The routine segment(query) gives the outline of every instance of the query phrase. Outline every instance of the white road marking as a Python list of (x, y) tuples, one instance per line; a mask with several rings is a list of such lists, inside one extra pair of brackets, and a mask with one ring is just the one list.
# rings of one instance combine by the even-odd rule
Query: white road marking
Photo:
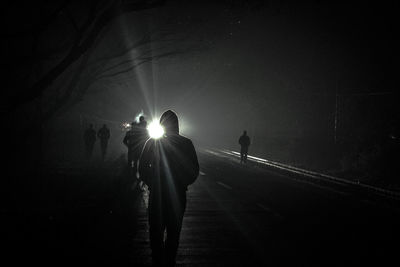
[(200, 171), (199, 174), (203, 176), (207, 175), (203, 172), (201, 171)]
[[(286, 165), (279, 166), (282, 164), (275, 162), (269, 161), (265, 159), (250, 156), (247, 157), (254, 160), (257, 162), (280, 169), (296, 173), (299, 173), (308, 177), (316, 178), (313, 174), (308, 174), (313, 172), (309, 171), (303, 170), (295, 167), (289, 166), (294, 169), (289, 169), (284, 166)], [(332, 187), (320, 185), (314, 182), (301, 179), (302, 178), (291, 178), (285, 175), (281, 174), (276, 174), (282, 177), (288, 178), (295, 181), (313, 186), (321, 189), (326, 190), (333, 192), (337, 194), (348, 196), (352, 194), (341, 191), (333, 189)], [(223, 151), (224, 153), (238, 157), (239, 156), (240, 158), (240, 153), (233, 151)], [(344, 184), (333, 180), (328, 181), (337, 184), (343, 185)], [(302, 173), (295, 170), (300, 170), (308, 172), (308, 173)], [(215, 153), (213, 154), (217, 155), (219, 154)]]
[(216, 183), (228, 189), (232, 190), (232, 187), (221, 182), (218, 182)]
[[(332, 187), (320, 185), (317, 184), (312, 182), (312, 181), (303, 180), (294, 178), (295, 179), (291, 179), (300, 183), (311, 185), (311, 186), (319, 188), (325, 190), (330, 191), (334, 193), (346, 196), (350, 196), (352, 194), (348, 193), (334, 189)], [(285, 177), (284, 174), (283, 176)]]
[(257, 206), (266, 211), (269, 213), (271, 213), (276, 217), (280, 219), (283, 219), (283, 216), (282, 216), (276, 212), (262, 204), (261, 203), (257, 203)]

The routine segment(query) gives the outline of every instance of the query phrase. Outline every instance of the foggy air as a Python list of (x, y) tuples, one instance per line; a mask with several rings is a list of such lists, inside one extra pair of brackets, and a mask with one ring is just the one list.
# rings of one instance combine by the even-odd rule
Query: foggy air
[(4, 86), (1, 91), (2, 139), (4, 143), (2, 166), (2, 215), (5, 257), (16, 263), (65, 264), (97, 264), (147, 266), (355, 266), (373, 263), (380, 266), (398, 262), (394, 252), (398, 250), (400, 183), (397, 175), (399, 160), (399, 109), (394, 57), (398, 8), (394, 1), (367, 3), (327, 1), (239, 0), (198, 1), (158, 0), (107, 1), (37, 1), (30, 3), (11, 2), (2, 5)]

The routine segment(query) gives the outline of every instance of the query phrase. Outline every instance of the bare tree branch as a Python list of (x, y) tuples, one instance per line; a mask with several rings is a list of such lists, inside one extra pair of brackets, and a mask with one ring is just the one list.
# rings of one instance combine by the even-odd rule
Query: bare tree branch
[(136, 60), (140, 61), (140, 62), (129, 67), (123, 70), (110, 74), (105, 74), (98, 77), (97, 77), (96, 81), (97, 81), (101, 79), (114, 77), (121, 74), (128, 72), (145, 63), (148, 62), (162, 58), (175, 55), (181, 54), (184, 52), (180, 51), (172, 51), (174, 52), (169, 52), (154, 56), (146, 57), (140, 57)]
[[(52, 69), (29, 89), (24, 95), (19, 98), (14, 100), (14, 108), (20, 105), (30, 101), (41, 95), (43, 91), (53, 83), (67, 68), (84, 54), (92, 45), (101, 31), (108, 22), (120, 15), (127, 12), (138, 11), (157, 7), (163, 4), (166, 1), (155, 1), (148, 3), (147, 1), (143, 1), (135, 3), (127, 3), (119, 7), (118, 6), (118, 1), (117, 1), (97, 17), (95, 13), (97, 4), (95, 4), (91, 7), (91, 11), (85, 24), (81, 28), (77, 36), (76, 40), (69, 53)], [(84, 36), (87, 29), (88, 31), (85, 38)]]

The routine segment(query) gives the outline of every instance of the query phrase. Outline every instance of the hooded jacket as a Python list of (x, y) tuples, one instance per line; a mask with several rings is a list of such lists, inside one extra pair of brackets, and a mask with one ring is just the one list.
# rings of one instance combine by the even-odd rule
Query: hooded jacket
[(195, 149), (190, 139), (179, 135), (179, 124), (177, 115), (173, 111), (169, 110), (164, 112), (160, 119), (160, 124), (164, 129), (165, 133), (163, 137), (159, 139), (149, 139), (145, 145), (139, 163), (139, 176), (149, 187), (150, 191), (155, 190), (161, 190), (161, 192), (185, 192), (188, 185), (192, 184), (196, 179), (199, 173), (199, 165)]

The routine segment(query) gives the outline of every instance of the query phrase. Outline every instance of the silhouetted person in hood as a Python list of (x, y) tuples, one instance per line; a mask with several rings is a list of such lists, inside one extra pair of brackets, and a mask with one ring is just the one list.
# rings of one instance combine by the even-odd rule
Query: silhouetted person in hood
[(96, 141), (96, 132), (93, 128), (93, 124), (90, 124), (88, 129), (86, 129), (84, 135), (84, 139), (86, 151), (86, 155), (87, 159), (90, 159), (92, 155), (93, 150), (95, 141)]
[(147, 123), (144, 116), (139, 116), (139, 123), (132, 122), (131, 130), (127, 132), (124, 138), (123, 142), (128, 148), (128, 166), (133, 168), (133, 173), (137, 173), (137, 164), (144, 145), (148, 138), (149, 138), (146, 127), (147, 127)]
[(97, 134), (97, 136), (100, 140), (100, 145), (102, 154), (102, 158), (104, 161), (105, 156), (107, 151), (108, 141), (110, 137), (110, 131), (107, 127), (105, 123), (102, 128), (100, 128)]
[(239, 162), (243, 163), (242, 162), (246, 163), (247, 161), (248, 148), (250, 144), (250, 139), (248, 135), (247, 136), (247, 131), (244, 131), (242, 136), (240, 136), (239, 141), (238, 141), (241, 146), (240, 155), (241, 153), (241, 161)]
[[(179, 134), (179, 125), (177, 116), (173, 111), (169, 110), (164, 112), (160, 119), (160, 123), (165, 132), (164, 136), (159, 139), (149, 139), (146, 143), (139, 161), (139, 173), (140, 177), (148, 186), (150, 191), (149, 200), (149, 210), (150, 239), (152, 251), (153, 263), (157, 266), (165, 265), (174, 267), (183, 217), (186, 206), (186, 195), (187, 187), (195, 181), (199, 172), (199, 166), (195, 149), (190, 139), (184, 137)], [(164, 233), (166, 231), (167, 237), (164, 243)]]

